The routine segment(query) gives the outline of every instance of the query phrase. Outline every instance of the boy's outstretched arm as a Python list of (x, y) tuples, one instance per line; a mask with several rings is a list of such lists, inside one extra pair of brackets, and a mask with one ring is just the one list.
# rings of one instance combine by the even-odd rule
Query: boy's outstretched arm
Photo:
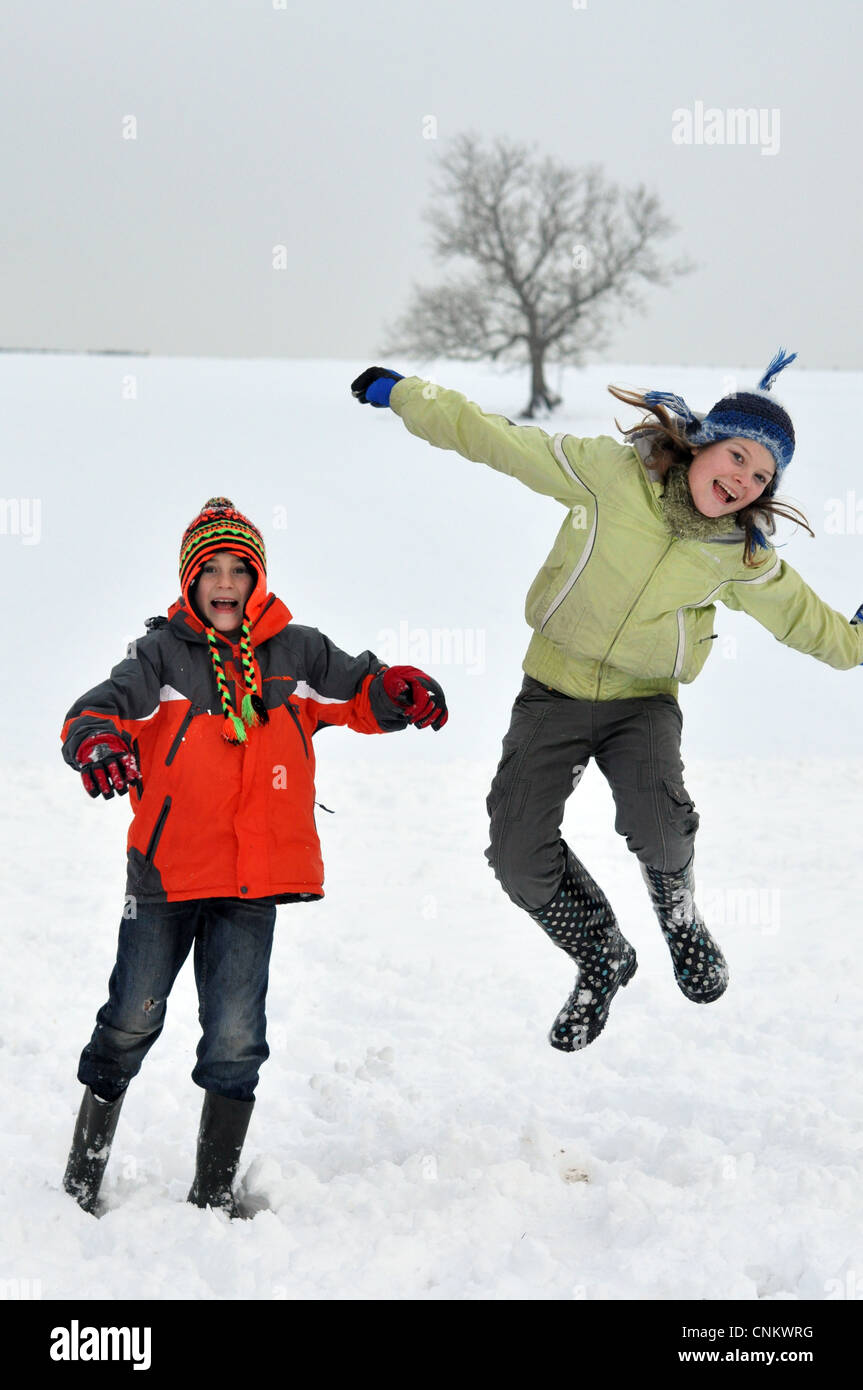
[(460, 393), (414, 377), (402, 377), (386, 368), (368, 368), (351, 385), (353, 396), (362, 404), (387, 405), (402, 418), (409, 431), (437, 447), (452, 450), (473, 461), (480, 462), (516, 478), (535, 491), (553, 497), (566, 507), (584, 503), (592, 496), (596, 496), (615, 475), (616, 467), (632, 450), (608, 436), (582, 439), (570, 434), (549, 435), (537, 426), (520, 426), (500, 415), (488, 414)]
[(344, 724), (360, 733), (379, 733), (400, 730), (411, 722), (419, 728), (431, 727), (437, 731), (447, 722), (448, 714), (443, 690), (433, 678), (413, 667), (401, 666), (388, 667), (368, 650), (355, 657), (345, 652), (316, 628), (292, 624), (289, 630), (291, 643), (301, 642), (302, 649), (300, 663), (308, 678), (298, 682), (293, 698), (306, 702), (306, 713), (313, 727)]
[(730, 582), (718, 596), (727, 607), (748, 613), (772, 633), (780, 642), (826, 663), (837, 669), (850, 669), (863, 663), (863, 626), (858, 615), (850, 621), (823, 601), (805, 582), (798, 572), (774, 554), (772, 561), (766, 559), (764, 575), (754, 574), (752, 579)]
[(151, 639), (144, 637), (133, 644), (127, 657), (112, 668), (110, 677), (78, 698), (68, 712), (61, 732), (62, 754), (67, 763), (81, 773), (84, 786), (90, 795), (110, 798), (116, 792), (123, 796), (133, 784), (141, 792), (140, 776), (132, 751), (132, 742), (141, 724), (148, 722), (159, 709), (161, 681), (158, 671), (150, 658)]

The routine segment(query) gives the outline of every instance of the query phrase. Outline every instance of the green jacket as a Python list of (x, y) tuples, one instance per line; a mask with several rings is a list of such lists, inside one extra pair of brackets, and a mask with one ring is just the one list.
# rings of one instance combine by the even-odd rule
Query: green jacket
[(389, 403), (414, 435), (517, 478), (535, 491), (555, 498), (567, 512), (551, 551), (527, 594), (525, 616), (534, 631), (522, 666), (535, 679), (575, 698), (597, 701), (676, 692), (700, 673), (711, 651), (716, 600), (751, 615), (783, 643), (841, 670), (863, 664), (863, 628), (829, 607), (771, 547), (758, 567), (744, 567), (742, 531), (704, 542), (674, 538), (666, 528), (659, 503), (664, 485), (646, 466), (638, 449), (607, 436), (583, 439), (565, 433), (551, 437), (538, 427), (516, 425), (501, 416), (487, 414), (459, 393), (410, 376), (395, 383)]

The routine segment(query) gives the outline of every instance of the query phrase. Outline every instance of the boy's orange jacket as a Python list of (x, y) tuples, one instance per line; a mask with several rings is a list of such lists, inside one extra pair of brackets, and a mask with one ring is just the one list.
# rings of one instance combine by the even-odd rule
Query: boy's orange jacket
[[(364, 734), (404, 729), (408, 721), (384, 692), (380, 674), (387, 668), (369, 650), (351, 658), (316, 629), (294, 624), (286, 605), (269, 593), (251, 624), (256, 679), (269, 715), (269, 723), (249, 730), (246, 744), (231, 745), (221, 736), (224, 721), (203, 625), (182, 600), (175, 601), (166, 617), (147, 620), (147, 635), (130, 644), (126, 658), (113, 668), (109, 678), (80, 697), (69, 711), (62, 732), (64, 759), (74, 767), (82, 738), (101, 731), (119, 732), (135, 751), (143, 782), (143, 793), (129, 792), (134, 816), (128, 833), (127, 894), (140, 901), (177, 901), (213, 897), (274, 898), (279, 902), (323, 897), (323, 867), (314, 814), (314, 734), (322, 727), (345, 724)], [(232, 700), (238, 706), (234, 666), (240, 650), (220, 636), (219, 646)]]

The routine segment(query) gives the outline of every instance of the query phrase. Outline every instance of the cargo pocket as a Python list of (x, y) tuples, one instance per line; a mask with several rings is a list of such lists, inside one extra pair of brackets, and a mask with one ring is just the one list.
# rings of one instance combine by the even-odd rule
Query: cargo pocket
[(694, 835), (700, 825), (700, 818), (693, 801), (681, 780), (670, 777), (664, 779), (664, 784), (669, 800), (669, 812), (672, 823), (680, 834), (687, 836)]
[(519, 748), (512, 748), (502, 756), (486, 799), (487, 816), (492, 817), (506, 790), (508, 780), (507, 771), (511, 768)]
[(519, 697), (514, 708), (513, 721), (504, 738), (501, 758), (486, 801), (486, 807), (490, 820), (501, 810), (502, 803), (508, 803), (504, 808), (507, 821), (519, 819), (523, 812), (530, 785), (521, 775), (529, 749), (543, 724), (547, 708), (537, 703), (527, 711), (519, 702)]
[(500, 765), (486, 799), (486, 807), (489, 820), (494, 822), (496, 817), (508, 823), (521, 820), (530, 785), (529, 781), (514, 776), (518, 770), (516, 753), (512, 752)]

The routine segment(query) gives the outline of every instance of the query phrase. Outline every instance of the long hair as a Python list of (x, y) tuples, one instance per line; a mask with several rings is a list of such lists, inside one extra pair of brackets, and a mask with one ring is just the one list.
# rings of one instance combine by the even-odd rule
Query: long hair
[[(622, 402), (646, 412), (641, 422), (626, 429), (615, 419), (615, 424), (628, 443), (642, 437), (653, 440), (653, 446), (645, 461), (663, 480), (670, 467), (676, 464), (691, 465), (695, 450), (676, 418), (661, 404), (647, 405), (643, 393), (634, 390), (608, 386), (609, 393)], [(745, 535), (744, 550), (744, 565), (754, 567), (761, 563), (757, 552), (763, 548), (762, 535), (774, 535), (776, 528), (776, 518), (781, 517), (801, 526), (814, 538), (814, 533), (804, 514), (791, 504), (762, 493), (758, 499), (735, 514)]]

